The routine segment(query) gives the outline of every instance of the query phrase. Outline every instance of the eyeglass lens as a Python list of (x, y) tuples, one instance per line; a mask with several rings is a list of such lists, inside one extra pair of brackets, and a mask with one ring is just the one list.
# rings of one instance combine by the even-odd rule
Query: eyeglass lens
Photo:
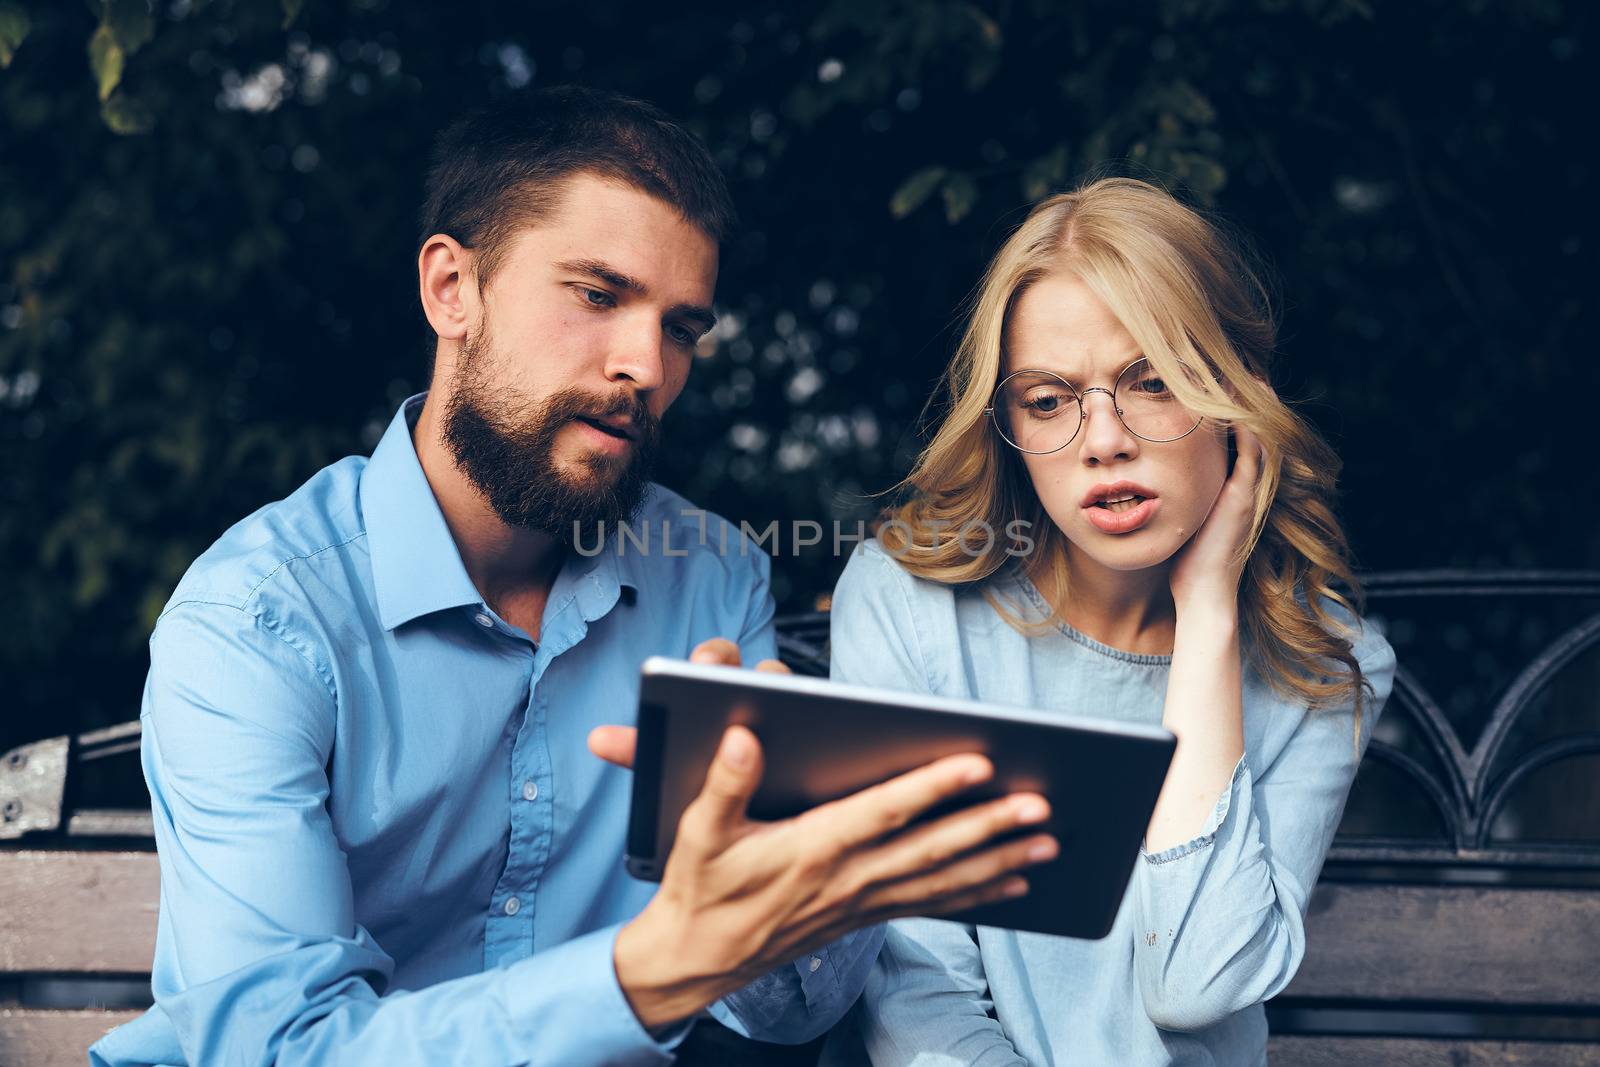
[[(1047, 453), (1057, 451), (1069, 444), (1082, 426), (1082, 398), (1060, 377), (1048, 371), (1022, 370), (1007, 377), (997, 390), (994, 406), (997, 425), (1008, 442), (1027, 453)], [(1178, 401), (1165, 380), (1145, 358), (1126, 367), (1115, 384), (1113, 398), (1119, 417), (1130, 432), (1150, 442), (1164, 442), (1181, 438), (1197, 426), (1200, 419)]]

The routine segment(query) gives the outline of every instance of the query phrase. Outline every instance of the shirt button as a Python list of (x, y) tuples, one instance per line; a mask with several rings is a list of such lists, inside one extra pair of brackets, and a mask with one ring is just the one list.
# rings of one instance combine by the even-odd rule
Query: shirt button
[(475, 621), (481, 626), (487, 628), (492, 628), (494, 624), (492, 618), (487, 614), (480, 612), (475, 615)]
[(522, 796), (525, 801), (532, 801), (536, 799), (538, 795), (538, 788), (536, 782), (530, 779), (524, 782), (522, 786)]
[(515, 896), (511, 896), (504, 902), (503, 909), (506, 915), (511, 916), (516, 915), (520, 909), (521, 905), (519, 898)]
[(814, 956), (810, 958), (809, 965), (809, 971), (813, 973), (817, 971), (820, 967), (822, 962), (820, 958)]

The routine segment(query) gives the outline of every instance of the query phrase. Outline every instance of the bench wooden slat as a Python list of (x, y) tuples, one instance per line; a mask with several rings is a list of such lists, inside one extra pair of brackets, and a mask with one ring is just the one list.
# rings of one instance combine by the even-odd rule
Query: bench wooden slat
[[(1323, 883), (1315, 891), (1308, 923), (1310, 950), (1288, 997), (1600, 1007), (1600, 894), (1578, 890), (1340, 884)], [(6, 901), (7, 922), (0, 924), (0, 973), (54, 972), (92, 974), (147, 973), (153, 952), (159, 875), (153, 852), (18, 852), (0, 852), (0, 900)], [(1407, 941), (1402, 931), (1419, 930), (1418, 938)]]
[(87, 1061), (86, 1050), (109, 1030), (137, 1016), (137, 1011), (78, 1010), (70, 1011), (13, 1008), (0, 1010), (0, 1065), (12, 1067), (82, 1067)]
[(1578, 1008), (1600, 1006), (1600, 892), (1577, 890), (1322, 883), (1315, 889), (1308, 917), (1308, 953), (1299, 973), (1286, 992), (1286, 996), (1397, 1001), (1432, 1001), (1505, 1005), (1540, 1005)]
[(1502, 1041), (1384, 1037), (1361, 1037), (1273, 1036), (1268, 1043), (1268, 1062), (1286, 1067), (1350, 1067), (1354, 1065), (1381, 1064), (1387, 1067), (1564, 1067), (1593, 1067), (1600, 1064), (1600, 1045), (1572, 1042)]
[(0, 853), (0, 901), (4, 902), (4, 922), (0, 924), (0, 974), (52, 972), (82, 974), (148, 974), (153, 957), (159, 892), (159, 871), (155, 852), (84, 852), (18, 851)]
[[(1570, 890), (1323, 883), (1315, 891), (1309, 921), (1310, 951), (1286, 997), (1386, 1002), (1395, 1007), (1420, 1002), (1600, 1009), (1600, 892)], [(157, 857), (151, 852), (0, 851), (0, 900), (6, 901), (5, 922), (0, 923), (0, 974), (147, 974), (153, 954), (159, 885)], [(1336, 1044), (1381, 1039), (1286, 1037), (1273, 1040), (1296, 1042), (1285, 1063), (1390, 1062), (1403, 1064), (1600, 1063), (1600, 1046), (1536, 1042), (1486, 1043), (1406, 1039), (1388, 1059), (1372, 1060), (1357, 1054), (1361, 1047)], [(101, 1012), (70, 1013), (13, 1009), (0, 1035), (56, 1033), (51, 1026), (106, 1027), (124, 1018)], [(5, 1057), (0, 1063), (33, 1061)]]

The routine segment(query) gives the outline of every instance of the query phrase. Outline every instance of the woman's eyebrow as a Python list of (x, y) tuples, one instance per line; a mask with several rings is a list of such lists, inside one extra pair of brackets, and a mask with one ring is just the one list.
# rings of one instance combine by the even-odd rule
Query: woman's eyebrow
[[(1052, 374), (1066, 382), (1075, 390), (1081, 391), (1084, 386), (1082, 376), (1077, 373), (1064, 373), (1052, 368), (1040, 366), (1019, 366), (1006, 373), (1015, 373), (1021, 371), (1034, 371)], [(1106, 377), (1113, 381), (1134, 364), (1146, 358), (1142, 351), (1138, 351), (1116, 366), (1115, 373), (1108, 373)]]
[(1028, 372), (1051, 375), (1064, 381), (1075, 389), (1079, 388), (1081, 380), (1077, 374), (1065, 374), (1055, 369), (1043, 366), (1033, 365), (1010, 366), (1012, 367), (1004, 372), (1008, 375)]

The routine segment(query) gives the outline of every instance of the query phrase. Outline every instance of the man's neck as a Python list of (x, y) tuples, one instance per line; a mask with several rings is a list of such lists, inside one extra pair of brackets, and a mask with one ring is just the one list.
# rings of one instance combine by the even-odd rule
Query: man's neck
[(545, 602), (566, 555), (566, 547), (546, 534), (511, 526), (503, 522), (456, 464), (442, 437), (440, 403), (429, 393), (411, 435), (423, 471), (454, 540), (468, 576), (488, 604), (506, 621), (521, 628), (537, 641)]

